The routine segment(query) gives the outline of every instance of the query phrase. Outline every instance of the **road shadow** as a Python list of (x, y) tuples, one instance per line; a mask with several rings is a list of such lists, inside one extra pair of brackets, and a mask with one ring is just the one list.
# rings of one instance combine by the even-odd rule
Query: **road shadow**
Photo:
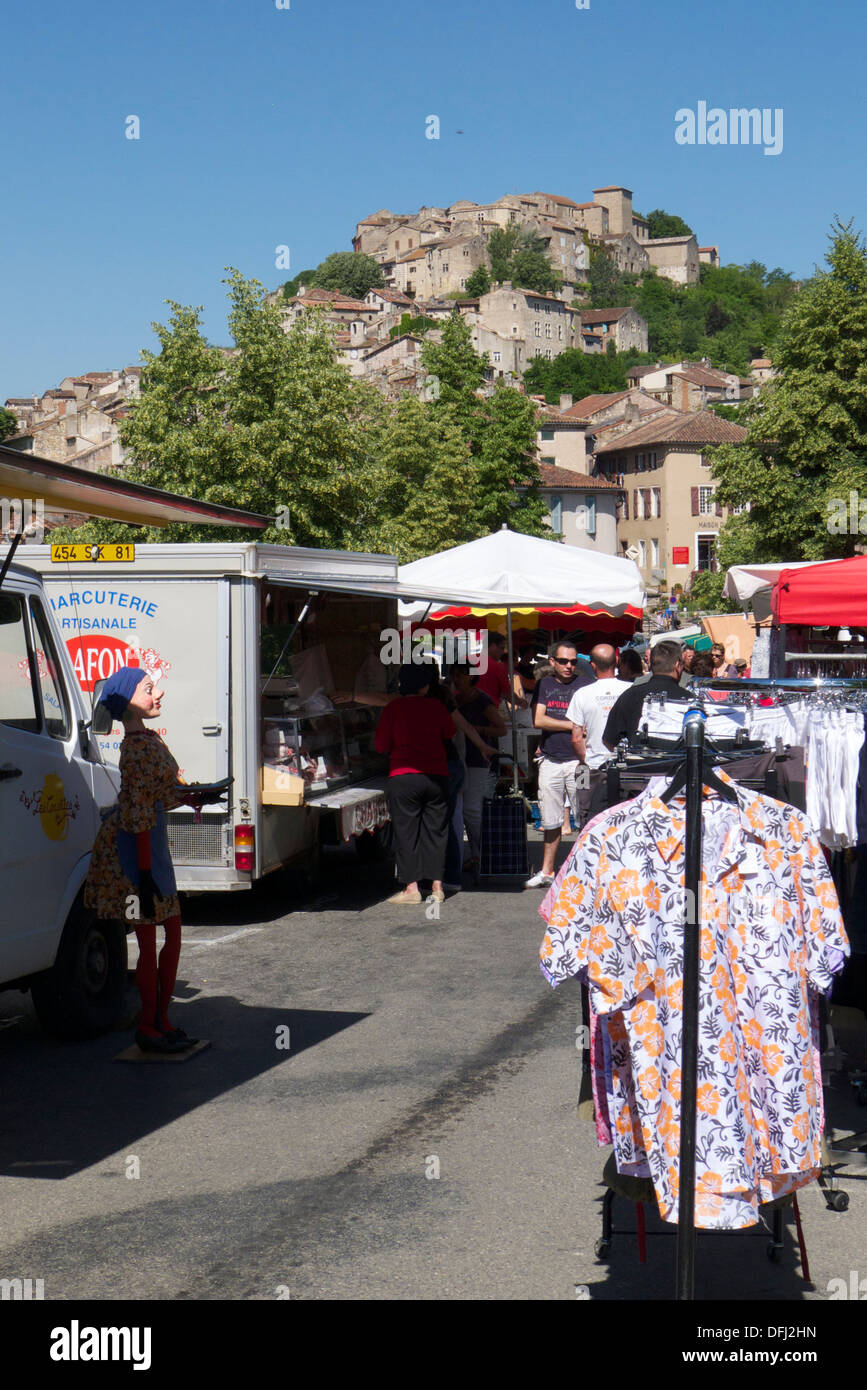
[[(32, 1015), (0, 1032), (0, 1063), (4, 1076), (4, 1120), (0, 1138), (0, 1175), (56, 1179), (71, 1176), (120, 1151), (131, 1149), (141, 1138), (278, 1066), (370, 1016), (362, 1012), (260, 1008), (243, 1005), (233, 996), (200, 996), (174, 1010), (175, 1022), (192, 1036), (213, 1041), (211, 1047), (182, 1063), (127, 1063), (113, 1060), (134, 1041), (130, 1032), (114, 1033), (83, 1043), (59, 1043), (42, 1035)], [(182, 982), (176, 993), (185, 996)]]

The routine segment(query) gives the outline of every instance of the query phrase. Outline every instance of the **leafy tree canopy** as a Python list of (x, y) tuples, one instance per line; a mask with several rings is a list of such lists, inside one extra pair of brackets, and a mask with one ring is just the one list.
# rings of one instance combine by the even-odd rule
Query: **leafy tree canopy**
[(474, 270), (466, 281), (465, 292), (466, 296), (473, 298), (486, 294), (490, 291), (492, 284), (491, 276), (486, 266), (481, 265)]
[(12, 412), (4, 408), (0, 408), (0, 441), (10, 438), (20, 432), (16, 415)]
[(661, 209), (654, 209), (647, 217), (649, 238), (654, 239), (681, 236), (694, 235), (693, 230), (679, 216), (668, 213)]
[(348, 297), (360, 299), (372, 288), (382, 288), (385, 284), (382, 268), (376, 260), (366, 254), (353, 252), (335, 252), (330, 255), (313, 270), (303, 271), (283, 286), (284, 298), (290, 298), (297, 294), (301, 284), (340, 292)]
[[(275, 517), (274, 524), (258, 537), (276, 543), (396, 552), (403, 562), (475, 538), (506, 521), (516, 529), (544, 535), (535, 459), (535, 408), (522, 393), (502, 386), (489, 399), (476, 395), (488, 363), (472, 350), (468, 328), (457, 312), (445, 327), (442, 344), (426, 344), (427, 370), (439, 374), (440, 396), (428, 405), (410, 396), (389, 404), (373, 386), (353, 380), (337, 359), (333, 327), (319, 310), (308, 310), (285, 334), (280, 309), (266, 303), (265, 287), (231, 269), (227, 281), (233, 349), (228, 354), (208, 345), (201, 331), (200, 310), (169, 301), (169, 323), (154, 325), (160, 351), (145, 353), (140, 396), (121, 425), (121, 438), (131, 462), (123, 476), (154, 487)], [(237, 539), (236, 528), (176, 525), (153, 531), (98, 521), (53, 538), (102, 541), (215, 541)]]
[[(861, 537), (857, 521), (850, 531), (849, 492), (867, 498), (867, 250), (852, 225), (836, 219), (829, 237), (828, 267), (793, 298), (780, 326), (773, 359), (779, 375), (741, 408), (739, 416), (749, 433), (744, 447), (723, 446), (714, 451), (712, 464), (720, 502), (730, 505), (750, 504), (750, 509), (732, 518), (722, 530), (719, 553), (722, 564), (834, 557), (850, 554)], [(762, 266), (761, 285), (770, 280)], [(841, 525), (841, 510), (844, 502), (847, 516)]]
[(539, 293), (556, 292), (562, 287), (562, 277), (552, 266), (548, 259), (544, 240), (527, 228), (514, 224), (504, 229), (498, 228), (491, 234), (488, 244), (492, 280), (499, 283), (509, 280), (518, 287), (534, 290)]

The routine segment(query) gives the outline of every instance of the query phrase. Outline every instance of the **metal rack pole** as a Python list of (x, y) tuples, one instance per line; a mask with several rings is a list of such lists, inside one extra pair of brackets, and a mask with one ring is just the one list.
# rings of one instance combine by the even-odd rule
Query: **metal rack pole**
[(700, 901), (703, 766), (705, 742), (704, 713), (692, 709), (684, 718), (684, 739), (686, 746), (685, 902), (683, 958), (683, 1015), (681, 1067), (682, 1087), (679, 1169), (679, 1192), (676, 1273), (676, 1299), (690, 1302), (694, 1296), (695, 1239), (694, 1217), (695, 1199), (695, 1154), (697, 1115), (697, 1082), (699, 1023)]

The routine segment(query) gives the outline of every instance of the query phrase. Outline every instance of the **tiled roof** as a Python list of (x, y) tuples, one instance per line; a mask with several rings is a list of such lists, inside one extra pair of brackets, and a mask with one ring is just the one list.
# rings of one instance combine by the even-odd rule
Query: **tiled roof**
[(693, 234), (686, 236), (679, 236), (663, 238), (652, 238), (647, 244), (651, 246), (683, 244), (693, 238)]
[(554, 195), (536, 191), (534, 196), (547, 199), (558, 204), (574, 207), (582, 206), (568, 198), (558, 195)]
[(614, 322), (629, 312), (630, 306), (593, 310), (588, 311), (580, 310), (582, 326), (596, 324), (603, 322)]
[(623, 186), (611, 185), (610, 186), (606, 186), (592, 190), (595, 193), (611, 191), (616, 191), (628, 193), (631, 195), (632, 191)]
[[(731, 375), (717, 370), (698, 367), (693, 367), (671, 373), (673, 378), (682, 378), (695, 385), (720, 389), (726, 388), (731, 380)], [(750, 378), (737, 378), (740, 383), (752, 385)]]
[[(599, 435), (607, 434), (617, 429), (623, 430), (623, 426), (626, 422), (624, 414), (611, 420), (598, 423), (591, 423), (590, 428), (592, 435), (598, 439)], [(674, 407), (668, 407), (661, 405), (657, 405), (652, 408), (639, 411), (639, 422), (633, 422), (636, 426), (641, 420), (645, 422), (660, 415), (664, 412), (670, 415), (684, 415), (688, 412), (679, 411)]]
[(770, 359), (766, 358), (759, 358), (751, 360), (751, 368), (771, 368), (772, 364)]
[(401, 292), (384, 288), (373, 287), (370, 292), (389, 302), (412, 304), (413, 302), (410, 298)]
[(629, 391), (597, 394), (588, 396), (575, 403), (565, 414), (569, 416), (589, 417), (596, 412), (629, 397)]
[(714, 251), (718, 251), (718, 246), (699, 246), (697, 250), (707, 252)]
[(564, 489), (570, 488), (584, 491), (593, 490), (624, 491), (622, 487), (610, 480), (583, 474), (578, 471), (555, 466), (540, 464), (538, 470), (542, 487)]
[(537, 429), (547, 428), (551, 425), (570, 428), (585, 428), (589, 422), (584, 416), (575, 414), (571, 412), (562, 412), (555, 408), (542, 405), (537, 416)]
[(29, 397), (27, 398), (7, 398), (5, 403), (7, 406), (12, 405), (22, 405), (33, 406), (34, 402), (34, 397)]
[(594, 202), (584, 202), (586, 203), (575, 204), (576, 208), (581, 209), (595, 208), (596, 207), (602, 208), (604, 205)]
[(610, 443), (597, 448), (597, 454), (617, 452), (656, 443), (687, 443), (706, 444), (741, 443), (747, 436), (747, 429), (728, 420), (723, 419), (708, 411), (689, 413), (664, 410), (659, 416), (632, 430), (621, 435)]
[(424, 247), (420, 247), (402, 255), (396, 258), (396, 263), (401, 264), (423, 258), (427, 255), (428, 248)]

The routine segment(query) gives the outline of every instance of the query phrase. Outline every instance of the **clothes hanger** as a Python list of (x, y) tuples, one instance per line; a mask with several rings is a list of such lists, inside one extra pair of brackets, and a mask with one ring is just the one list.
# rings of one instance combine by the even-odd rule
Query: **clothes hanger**
[[(702, 761), (702, 789), (714, 790), (725, 801), (737, 805), (738, 801), (737, 794), (733, 785), (722, 782), (712, 770), (713, 765), (706, 756)], [(663, 803), (668, 805), (678, 793), (685, 787), (687, 779), (687, 768), (685, 758), (675, 773), (670, 785), (660, 797)]]

